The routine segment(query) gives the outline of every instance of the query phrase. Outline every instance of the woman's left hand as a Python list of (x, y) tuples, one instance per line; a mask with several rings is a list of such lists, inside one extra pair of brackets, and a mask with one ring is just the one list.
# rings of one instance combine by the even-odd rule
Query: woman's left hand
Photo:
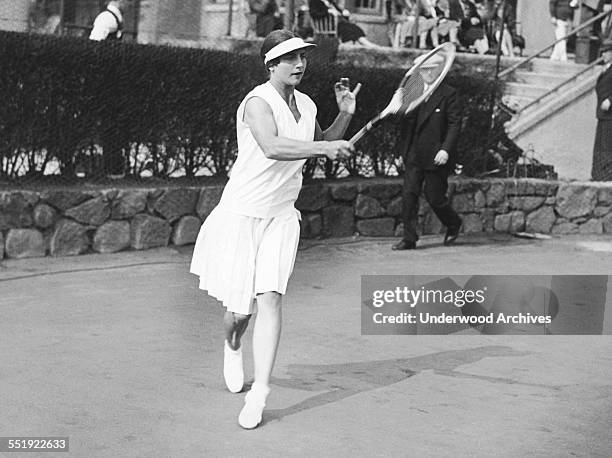
[(361, 83), (358, 83), (352, 92), (347, 82), (340, 82), (336, 83), (334, 87), (336, 98), (337, 104), (340, 112), (344, 112), (350, 114), (354, 114), (356, 107), (356, 97), (361, 88)]

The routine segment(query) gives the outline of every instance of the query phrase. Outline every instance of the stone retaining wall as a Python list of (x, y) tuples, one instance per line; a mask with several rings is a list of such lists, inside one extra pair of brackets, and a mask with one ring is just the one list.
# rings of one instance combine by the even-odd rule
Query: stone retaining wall
[[(96, 190), (72, 188), (43, 191), (0, 191), (0, 257), (14, 258), (76, 255), (89, 252), (109, 253), (128, 249), (139, 250), (170, 245), (186, 245), (194, 242), (201, 224), (220, 199), (223, 185), (206, 187), (133, 188)], [(464, 219), (464, 232), (512, 232), (525, 231), (549, 234), (594, 233), (612, 233), (612, 183), (568, 183), (529, 179), (481, 179), (451, 179), (449, 190), (454, 207)], [(305, 185), (296, 204), (302, 215), (302, 238), (350, 236), (357, 233), (366, 236), (391, 236), (401, 234), (401, 179), (363, 179), (315, 183)], [(436, 234), (445, 231), (424, 200), (419, 211), (419, 230), (424, 234)]]

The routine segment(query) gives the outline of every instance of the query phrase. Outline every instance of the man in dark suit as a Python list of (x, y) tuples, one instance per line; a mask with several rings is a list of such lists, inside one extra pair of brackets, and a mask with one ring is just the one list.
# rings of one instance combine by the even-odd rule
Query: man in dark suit
[[(445, 245), (453, 243), (459, 234), (463, 221), (452, 208), (446, 195), (448, 187), (448, 177), (456, 162), (455, 151), (461, 124), (461, 111), (454, 88), (443, 82), (417, 110), (401, 120), (401, 134), (400, 149), (405, 167), (403, 195), (403, 212), (404, 232), (403, 239), (392, 247), (393, 250), (415, 249), (418, 238), (416, 229), (419, 205), (419, 196), (423, 187), (425, 196), (436, 215), (447, 228), (444, 241)], [(424, 63), (420, 71), (426, 87), (439, 77), (441, 57), (436, 56)]]
[(484, 28), (476, 6), (471, 0), (448, 0), (449, 20), (459, 22), (458, 39), (462, 46), (466, 48), (473, 45), (478, 40), (484, 38)]

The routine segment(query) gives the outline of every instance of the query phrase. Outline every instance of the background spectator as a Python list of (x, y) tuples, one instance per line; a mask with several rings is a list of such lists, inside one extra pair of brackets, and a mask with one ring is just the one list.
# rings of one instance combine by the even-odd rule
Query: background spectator
[(106, 10), (103, 11), (95, 18), (92, 30), (89, 37), (91, 40), (102, 41), (100, 40), (113, 39), (119, 40), (122, 38), (123, 22), (123, 12), (126, 5), (124, 0), (116, 0), (107, 2)]
[(450, 9), (448, 0), (438, 0), (436, 3), (436, 10), (438, 13), (439, 19), (437, 28), (439, 37), (443, 38), (448, 37), (445, 39), (459, 46), (458, 33), (460, 22), (450, 18)]
[(596, 133), (593, 152), (592, 179), (598, 181), (612, 181), (612, 64), (612, 41), (606, 39), (602, 44), (601, 49), (606, 64), (604, 70), (597, 80), (596, 88), (597, 102), (597, 107), (596, 111), (597, 123)]
[(336, 20), (337, 34), (339, 39), (342, 43), (349, 42), (355, 42), (367, 47), (378, 48), (380, 47), (373, 43), (366, 38), (365, 33), (359, 26), (351, 22), (349, 18), (350, 13), (340, 5), (332, 0), (309, 0), (309, 9), (310, 15), (313, 20), (322, 19), (329, 15), (333, 15)]
[[(549, 0), (549, 6), (551, 21), (555, 28), (555, 37), (557, 40), (567, 35), (574, 11), (570, 5), (571, 1), (569, 0)], [(554, 46), (550, 59), (552, 60), (567, 61), (566, 40), (562, 40)]]
[(271, 31), (283, 28), (280, 12), (276, 0), (249, 0), (249, 5), (251, 12), (255, 14), (256, 16), (255, 30), (258, 37), (266, 37)]
[(463, 48), (483, 54), (488, 51), (488, 43), (483, 24), (475, 4), (468, 0), (448, 0), (449, 4), (449, 15), (451, 20), (460, 22), (458, 37), (460, 44), (460, 49)]

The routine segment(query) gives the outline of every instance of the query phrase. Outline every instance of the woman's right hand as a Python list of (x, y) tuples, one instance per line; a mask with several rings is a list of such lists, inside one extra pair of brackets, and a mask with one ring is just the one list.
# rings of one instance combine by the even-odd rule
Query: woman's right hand
[(603, 100), (600, 106), (601, 110), (604, 111), (609, 111), (611, 106), (611, 103), (610, 99), (606, 98), (607, 99)]
[(335, 140), (326, 142), (323, 153), (326, 157), (332, 160), (337, 160), (347, 158), (351, 156), (355, 149), (353, 145), (349, 142), (345, 140)]

